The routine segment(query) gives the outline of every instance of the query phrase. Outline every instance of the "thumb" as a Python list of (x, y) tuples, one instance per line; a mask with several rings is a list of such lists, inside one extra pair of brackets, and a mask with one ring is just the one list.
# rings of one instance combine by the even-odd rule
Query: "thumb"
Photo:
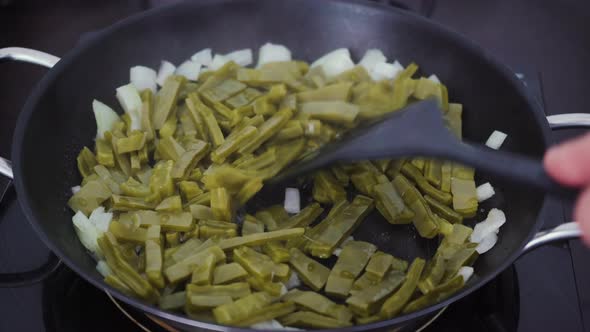
[(574, 212), (574, 220), (578, 222), (582, 231), (582, 238), (588, 247), (590, 244), (590, 187), (589, 189), (584, 190), (576, 202), (576, 206)]
[(547, 171), (554, 179), (566, 185), (575, 186), (579, 186), (590, 183), (590, 133), (583, 136), (550, 148), (545, 155), (544, 164)]

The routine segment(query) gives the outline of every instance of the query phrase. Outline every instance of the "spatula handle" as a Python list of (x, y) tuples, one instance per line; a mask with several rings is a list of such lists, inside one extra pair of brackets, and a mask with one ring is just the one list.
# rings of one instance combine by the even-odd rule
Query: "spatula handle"
[(496, 177), (537, 188), (555, 196), (573, 201), (578, 195), (579, 189), (564, 186), (554, 181), (546, 172), (541, 162), (522, 155), (518, 155), (513, 153), (491, 149), (481, 145), (461, 143), (461, 148), (453, 150), (455, 155), (453, 156), (456, 161), (467, 164)]

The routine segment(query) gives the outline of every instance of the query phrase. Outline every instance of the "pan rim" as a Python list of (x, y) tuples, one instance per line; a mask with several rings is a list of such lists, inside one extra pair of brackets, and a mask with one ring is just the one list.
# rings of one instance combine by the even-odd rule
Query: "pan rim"
[[(256, 0), (206, 0), (198, 2), (183, 1), (151, 9), (131, 16), (119, 21), (100, 31), (91, 37), (82, 40), (72, 49), (43, 77), (30, 94), (18, 118), (12, 142), (12, 157), (14, 168), (14, 182), (19, 203), (29, 222), (42, 241), (72, 270), (99, 289), (107, 290), (118, 299), (143, 311), (168, 320), (191, 326), (220, 331), (252, 331), (248, 328), (238, 328), (194, 320), (184, 315), (168, 312), (123, 294), (80, 268), (43, 232), (38, 221), (42, 218), (32, 207), (29, 191), (24, 187), (22, 167), (23, 163), (21, 147), (26, 131), (27, 125), (45, 91), (59, 76), (68, 65), (88, 48), (99, 43), (114, 33), (146, 18), (170, 12), (182, 7), (199, 8), (230, 3), (256, 1)], [(465, 50), (476, 55), (487, 65), (495, 67), (511, 86), (527, 103), (542, 134), (544, 147), (550, 144), (550, 128), (538, 104), (510, 69), (495, 58), (488, 52), (460, 33), (414, 13), (383, 4), (359, 0), (329, 0), (333, 3), (380, 10), (394, 16), (399, 20), (413, 22), (445, 38), (450, 42), (462, 45)], [(478, 278), (475, 282), (443, 301), (415, 312), (374, 323), (337, 329), (341, 332), (383, 328), (394, 325), (401, 325), (406, 322), (428, 315), (474, 292), (494, 278), (503, 271), (519, 257), (525, 245), (540, 228), (543, 216), (546, 212), (547, 194), (543, 199), (534, 224), (526, 238), (495, 271), (482, 278)], [(289, 0), (293, 2), (314, 2), (314, 0)]]

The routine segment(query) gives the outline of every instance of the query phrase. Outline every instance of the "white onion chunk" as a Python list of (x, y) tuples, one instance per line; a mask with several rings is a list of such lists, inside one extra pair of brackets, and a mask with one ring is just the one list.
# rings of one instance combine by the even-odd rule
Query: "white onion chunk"
[(148, 67), (142, 66), (135, 66), (130, 69), (130, 81), (135, 87), (138, 91), (142, 91), (148, 89), (155, 93), (157, 89), (157, 85), (156, 81), (157, 79), (157, 75), (156, 71)]
[(497, 130), (495, 130), (489, 137), (486, 142), (485, 145), (493, 149), (499, 149), (502, 145), (507, 137), (507, 134)]
[(283, 45), (275, 44), (269, 42), (260, 47), (259, 51), (257, 67), (259, 67), (267, 63), (276, 62), (291, 61), (292, 59), (291, 51), (287, 47)]
[(285, 191), (285, 195), (284, 208), (286, 212), (291, 213), (299, 213), (300, 211), (300, 194), (298, 189), (296, 188), (286, 188)]
[(495, 193), (494, 189), (489, 182), (487, 182), (477, 187), (476, 190), (477, 198), (479, 202), (482, 202), (492, 197)]
[(161, 63), (157, 76), (156, 81), (158, 85), (163, 86), (165, 81), (169, 76), (174, 74), (176, 70), (176, 66), (173, 64), (167, 61), (163, 60)]
[(494, 208), (489, 211), (487, 218), (483, 221), (475, 225), (474, 229), (470, 237), (470, 241), (474, 243), (481, 243), (485, 237), (486, 237), (490, 234), (496, 234), (499, 230), (502, 225), (506, 222), (506, 218), (504, 212), (498, 209)]
[(211, 48), (207, 48), (198, 52), (191, 56), (191, 60), (203, 66), (207, 67), (211, 65), (213, 59), (212, 55), (212, 51)]

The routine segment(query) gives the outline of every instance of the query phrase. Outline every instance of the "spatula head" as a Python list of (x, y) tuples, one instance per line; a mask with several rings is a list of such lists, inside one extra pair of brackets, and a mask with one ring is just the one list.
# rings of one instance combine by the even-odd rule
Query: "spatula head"
[(451, 133), (446, 127), (438, 103), (433, 100), (425, 100), (410, 105), (387, 116), (382, 120), (354, 129), (335, 142), (324, 145), (312, 154), (291, 166), (269, 181), (270, 184), (276, 184), (336, 162), (347, 162), (417, 156), (445, 156), (449, 150), (455, 149), (460, 142)]

